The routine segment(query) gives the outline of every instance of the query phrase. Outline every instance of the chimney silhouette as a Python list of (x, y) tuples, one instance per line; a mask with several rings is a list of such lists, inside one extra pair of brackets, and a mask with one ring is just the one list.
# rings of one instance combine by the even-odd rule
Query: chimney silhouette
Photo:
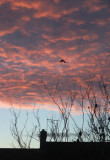
[(43, 129), (42, 130), (40, 133), (40, 149), (43, 149), (45, 145), (47, 136), (47, 132)]

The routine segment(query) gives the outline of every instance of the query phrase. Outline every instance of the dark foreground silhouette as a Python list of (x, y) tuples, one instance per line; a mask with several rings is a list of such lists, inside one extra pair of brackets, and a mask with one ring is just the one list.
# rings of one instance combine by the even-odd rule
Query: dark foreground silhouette
[(43, 160), (82, 160), (110, 160), (110, 144), (109, 142), (105, 143), (99, 142), (98, 143), (92, 142), (54, 142), (46, 142), (47, 134), (47, 132), (43, 129), (40, 133), (40, 149), (0, 149), (0, 160), (36, 160), (34, 159)]
[(110, 143), (104, 143), (98, 142), (100, 143), (88, 142), (89, 143), (81, 142), (43, 142), (42, 147), (43, 148), (37, 149), (0, 149), (0, 160), (38, 160), (76, 160), (110, 160)]

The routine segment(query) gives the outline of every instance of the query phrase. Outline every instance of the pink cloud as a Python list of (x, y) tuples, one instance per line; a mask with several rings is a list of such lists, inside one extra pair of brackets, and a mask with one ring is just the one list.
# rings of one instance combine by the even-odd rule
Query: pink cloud
[(4, 36), (5, 35), (14, 33), (18, 28), (18, 26), (15, 26), (11, 28), (6, 30), (1, 30), (0, 33), (0, 37)]
[(60, 0), (54, 0), (55, 3), (60, 3)]
[[(13, 103), (17, 108), (19, 105), (16, 101), (21, 98), (22, 107), (27, 108), (33, 107), (33, 102), (36, 101), (40, 106), (45, 108), (51, 110), (54, 105), (42, 85), (41, 80), (42, 76), (44, 76), (45, 82), (53, 92), (58, 77), (61, 81), (59, 92), (63, 94), (61, 95), (66, 95), (67, 92), (65, 83), (72, 82), (70, 88), (73, 89), (72, 87), (81, 85), (85, 88), (85, 82), (88, 75), (95, 72), (98, 76), (101, 73), (105, 73), (109, 76), (109, 61), (110, 57), (109, 48), (110, 35), (109, 30), (109, 25), (110, 19), (105, 9), (103, 13), (106, 18), (100, 17), (98, 12), (107, 7), (105, 4), (101, 4), (99, 0), (84, 1), (84, 5), (67, 5), (66, 0), (64, 4), (61, 0), (33, 1), (28, 1), (24, 0), (20, 2), (19, 0), (1, 0), (0, 3), (1, 11), (4, 4), (10, 4), (8, 10), (6, 10), (1, 24), (0, 33), (1, 40), (0, 41), (0, 71), (2, 76), (0, 78), (0, 89), (1, 101), (3, 101), (5, 107), (9, 100), (9, 98), (13, 98)], [(59, 62), (63, 58), (67, 62), (64, 64)], [(92, 16), (92, 12), (96, 12), (96, 16)], [(8, 15), (11, 20), (12, 21), (8, 21), (7, 15)], [(7, 21), (9, 25), (6, 25)], [(52, 110), (55, 110), (54, 106)], [(16, 17), (13, 19), (14, 15)], [(64, 85), (62, 88), (62, 84)]]
[(58, 18), (62, 17), (63, 15), (67, 15), (77, 11), (79, 10), (79, 7), (74, 7), (67, 9), (66, 10), (66, 6), (62, 8), (56, 5), (60, 3), (60, 0), (55, 0), (53, 1), (47, 0), (47, 3), (46, 1), (42, 1), (40, 0), (36, 1), (36, 2), (32, 0), (33, 1), (29, 1), (21, 0), (23, 1), (15, 0), (17, 1), (11, 0), (2, 0), (0, 4), (1, 5), (8, 2), (11, 4), (11, 8), (14, 10), (18, 10), (22, 8), (28, 9), (28, 10), (32, 9), (37, 11), (34, 15), (35, 18), (40, 18), (45, 17), (49, 18), (48, 17), (57, 19)]
[(54, 9), (54, 6), (50, 6), (52, 5), (48, 6), (49, 7), (45, 6), (48, 7), (46, 9), (42, 8), (38, 10), (38, 12), (33, 16), (36, 18), (40, 18), (45, 17), (49, 18), (48, 17), (57, 19), (62, 17), (64, 15), (68, 15), (79, 10), (78, 6), (77, 8), (73, 8), (66, 10), (67, 9), (57, 10), (56, 6)]
[(82, 6), (87, 9), (88, 9), (89, 12), (96, 12), (101, 10), (105, 8), (107, 8), (109, 7), (105, 4), (101, 4), (100, 2), (102, 1), (98, 0), (92, 0), (90, 1), (85, 1), (84, 5)]
[(66, 21), (70, 23), (72, 23), (78, 25), (84, 25), (85, 24), (84, 20), (82, 20), (78, 19), (80, 20), (71, 18), (66, 18)]
[(96, 24), (101, 26), (108, 25), (110, 22), (110, 18), (106, 18), (108, 19), (95, 19), (95, 20), (90, 23), (92, 24)]
[(67, 35), (60, 36), (58, 37), (54, 37), (42, 34), (44, 35), (41, 36), (49, 41), (54, 43), (58, 41), (68, 41), (66, 42), (73, 41), (79, 39), (81, 39), (91, 41), (97, 39), (98, 39), (98, 34), (90, 34), (92, 33), (88, 34), (79, 35), (73, 32), (71, 32)]
[(33, 1), (29, 2), (24, 0), (20, 1), (15, 1), (13, 0), (11, 1), (12, 5), (12, 9), (18, 9), (22, 8), (31, 9), (37, 9), (41, 6), (42, 2), (40, 1), (35, 2)]
[(26, 16), (22, 17), (22, 20), (26, 21), (30, 21), (31, 20), (30, 17)]

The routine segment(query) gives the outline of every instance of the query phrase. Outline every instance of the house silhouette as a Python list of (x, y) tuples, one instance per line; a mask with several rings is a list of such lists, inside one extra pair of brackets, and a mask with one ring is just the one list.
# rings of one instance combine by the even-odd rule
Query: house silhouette
[(40, 137), (41, 142), (40, 147), (39, 149), (15, 149), (9, 148), (11, 149), (1, 148), (0, 151), (0, 160), (32, 160), (36, 159), (41, 160), (78, 160), (110, 160), (110, 143), (108, 142), (46, 142), (46, 138), (42, 140), (42, 137)]

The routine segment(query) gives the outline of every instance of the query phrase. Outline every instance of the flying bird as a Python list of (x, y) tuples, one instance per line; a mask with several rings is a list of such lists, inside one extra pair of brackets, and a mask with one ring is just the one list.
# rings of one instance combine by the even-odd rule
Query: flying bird
[(63, 60), (60, 60), (60, 63), (63, 63), (61, 62), (66, 63), (65, 60), (61, 59)]

